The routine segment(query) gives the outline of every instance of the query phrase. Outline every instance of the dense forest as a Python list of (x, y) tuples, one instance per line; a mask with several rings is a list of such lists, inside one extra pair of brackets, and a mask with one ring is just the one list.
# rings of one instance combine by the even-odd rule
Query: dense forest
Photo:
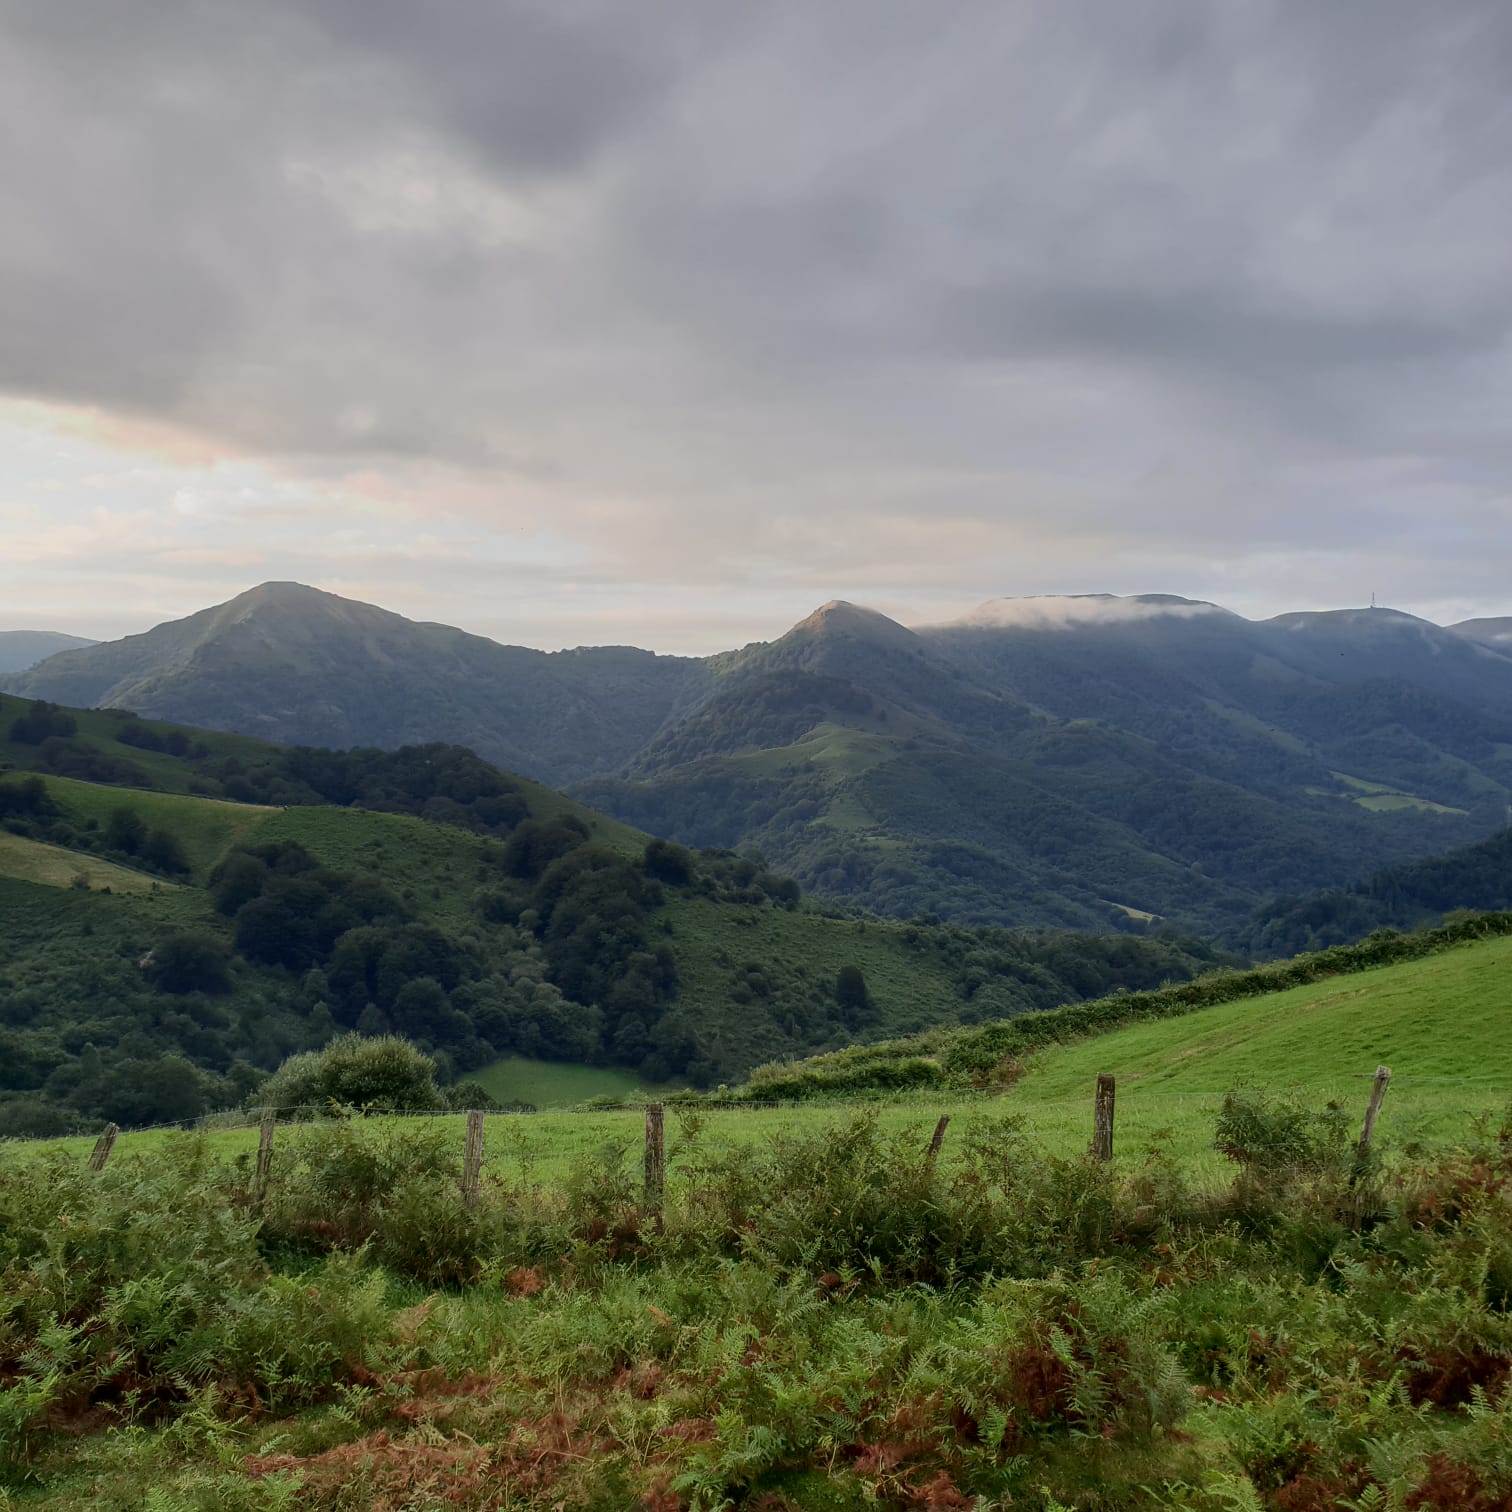
[(1382, 928), (1408, 929), (1456, 910), (1506, 910), (1512, 907), (1512, 828), (1484, 840), (1442, 855), (1380, 869), (1351, 886), (1304, 894), (1277, 896), (1260, 909), (1233, 943), (1257, 957), (1270, 958), (1341, 944)]

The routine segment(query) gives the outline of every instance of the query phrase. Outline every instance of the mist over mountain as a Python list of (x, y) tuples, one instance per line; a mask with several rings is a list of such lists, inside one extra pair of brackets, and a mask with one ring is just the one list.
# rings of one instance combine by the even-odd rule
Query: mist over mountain
[(1466, 620), (1449, 627), (1463, 636), (1497, 650), (1512, 651), (1512, 616)]
[(1512, 649), (1497, 650), (1498, 620), (1447, 628), (1389, 609), (1338, 610), (1251, 621), (1215, 605), (1166, 595), (994, 599), (950, 623), (908, 628), (873, 610), (835, 600), (775, 640), (704, 658), (666, 657), (623, 646), (548, 653), (509, 646), (293, 584), (266, 584), (219, 606), (120, 641), (64, 652), (5, 682), (12, 691), (74, 705), (107, 705), (292, 744), (391, 746), (437, 740), (462, 744), (654, 832), (697, 845), (753, 847), (808, 887), (897, 916), (932, 911), (970, 921), (1140, 928), (1148, 915), (1190, 926), (1236, 932), (1263, 898), (1343, 884), (1375, 869), (1472, 843), (1504, 826), (1512, 793)]
[(86, 638), (51, 631), (0, 631), (0, 674), (21, 672), (62, 651), (92, 646), (97, 643)]

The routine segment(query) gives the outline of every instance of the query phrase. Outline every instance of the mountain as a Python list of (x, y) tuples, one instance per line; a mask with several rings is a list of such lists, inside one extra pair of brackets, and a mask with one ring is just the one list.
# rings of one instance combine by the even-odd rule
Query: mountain
[(0, 631), (0, 674), (22, 672), (54, 654), (68, 650), (88, 647), (97, 643), (88, 639), (57, 632), (41, 631)]
[(1152, 917), (1232, 934), (1266, 898), (1344, 884), (1374, 869), (1469, 844), (1502, 827), (1512, 786), (1512, 657), (1464, 633), (1388, 609), (1343, 610), (1251, 621), (1213, 604), (1165, 595), (995, 599), (951, 623), (908, 628), (864, 606), (831, 601), (776, 640), (696, 660), (613, 647), (550, 654), (510, 647), (290, 584), (272, 584), (139, 637), (55, 656), (6, 685), (30, 697), (115, 706), (287, 742), (387, 747), (436, 740), (466, 745), (639, 827), (696, 846), (753, 847), (808, 888), (897, 917), (930, 912), (968, 922), (1139, 929)]
[(337, 747), (365, 744), (386, 747), (437, 740), (468, 745), (489, 759), (557, 783), (630, 760), (706, 676), (701, 663), (620, 646), (549, 653), (506, 646), (447, 626), (413, 622), (393, 613), (293, 583), (267, 583), (218, 606), (122, 640), (56, 656), (10, 685), (18, 691), (68, 705), (121, 707), (157, 717), (279, 741)]
[(661, 842), (459, 748), (433, 744), (390, 752), (296, 749), (105, 711), (70, 710), (0, 698), (0, 1134), (56, 1127), (77, 1116), (149, 1124), (240, 1099), (283, 1059), (348, 1029), (401, 1032), (436, 1052), (451, 1073), (485, 1075), (506, 1056), (626, 1068), (652, 1082), (731, 1082), (766, 1060), (924, 1028), (1046, 1008), (1096, 992), (1186, 978), (1219, 959), (1211, 949), (1169, 939), (1080, 938), (881, 923), (813, 908), (792, 882), (730, 852), (694, 852)]
[(831, 604), (775, 642), (712, 660), (718, 683), (656, 738), (625, 773), (580, 784), (594, 803), (650, 828), (698, 843), (752, 843), (809, 885), (896, 915), (927, 909), (966, 919), (1006, 919), (1094, 927), (1151, 913), (1213, 930), (1235, 929), (1266, 894), (1346, 881), (1373, 867), (1470, 841), (1502, 824), (1512, 771), (1512, 661), (1419, 619), (1385, 610), (1247, 620), (1213, 605), (1166, 596), (994, 600), (955, 622), (908, 631), (871, 613)]

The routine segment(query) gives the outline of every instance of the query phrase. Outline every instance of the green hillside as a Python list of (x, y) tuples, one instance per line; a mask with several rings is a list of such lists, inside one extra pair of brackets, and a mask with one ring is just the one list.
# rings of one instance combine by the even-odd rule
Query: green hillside
[[(583, 780), (574, 790), (594, 805), (691, 844), (755, 845), (806, 886), (900, 918), (923, 910), (978, 924), (1008, 920), (1078, 928), (1137, 928), (1140, 913), (1235, 938), (1264, 896), (1325, 883), (1343, 884), (1364, 871), (1474, 840), (1501, 822), (1512, 776), (1506, 759), (1512, 664), (1404, 615), (1263, 627), (1200, 605), (1201, 614), (1147, 612), (1103, 627), (1095, 619), (1055, 631), (985, 621), (914, 632), (853, 605), (830, 604), (774, 642), (712, 659), (717, 685), (657, 735), (626, 771)], [(1420, 652), (1425, 635), (1439, 647), (1430, 662)]]
[[(443, 1075), (517, 1089), (519, 1076), (489, 1070), (501, 1061), (551, 1062), (614, 1072), (599, 1085), (713, 1085), (736, 1081), (761, 1062), (1053, 1006), (1121, 986), (1151, 987), (1212, 965), (1211, 950), (1164, 939), (1088, 938), (967, 930), (926, 920), (897, 924), (821, 912), (753, 857), (667, 845), (451, 746), (344, 752), (281, 748), (122, 716), (0, 701), (13, 769), (0, 772), (0, 1052), (0, 1131), (60, 1132), (78, 1118), (137, 1124), (179, 1119), (241, 1101), (278, 1062), (347, 1030), (402, 1033), (436, 1055)], [(60, 769), (111, 774), (112, 782), (58, 774)]]
[(38, 883), (52, 887), (69, 887), (87, 890), (106, 890), (116, 893), (149, 891), (164, 884), (152, 875), (107, 861), (99, 857), (0, 831), (0, 876)]
[(1240, 1083), (1275, 1094), (1291, 1092), (1315, 1108), (1337, 1099), (1357, 1122), (1376, 1066), (1385, 1064), (1393, 1073), (1382, 1133), (1398, 1142), (1464, 1134), (1474, 1113), (1504, 1110), (1512, 1100), (1512, 1069), (1505, 1052), (1512, 1026), (1512, 937), (1470, 943), (1432, 956), (1207, 1009), (1183, 1017), (1135, 1025), (1031, 1055), (1007, 1102), (1043, 1131), (1087, 1127), (1094, 1079), (1103, 1071), (1116, 1075), (1120, 1139), (1136, 1151), (1159, 1129), (1172, 1129), (1183, 1156), (1199, 1156), (1211, 1137), (1214, 1112), (1224, 1091)]
[(1385, 931), (1364, 942), (1244, 971), (1226, 971), (1151, 992), (1124, 993), (973, 1028), (941, 1028), (910, 1038), (759, 1069), (737, 1097), (888, 1096), (905, 1087), (944, 1101), (971, 1090), (1006, 1093), (1008, 1102), (1054, 1145), (1085, 1139), (1093, 1084), (1102, 1072), (1118, 1078), (1121, 1128), (1136, 1145), (1162, 1128), (1177, 1133), (1188, 1158), (1203, 1153), (1222, 1093), (1239, 1083), (1302, 1095), (1307, 1102), (1355, 1104), (1378, 1064), (1394, 1071), (1393, 1110), (1416, 1133), (1462, 1128), (1471, 1113), (1509, 1103), (1512, 1077), (1503, 1049), (1512, 1021), (1512, 914), (1486, 914), (1408, 936)]

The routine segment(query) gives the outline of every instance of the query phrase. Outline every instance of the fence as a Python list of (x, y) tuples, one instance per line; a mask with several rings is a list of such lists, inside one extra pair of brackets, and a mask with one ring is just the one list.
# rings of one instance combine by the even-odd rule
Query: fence
[[(666, 1180), (665, 1104), (655, 1101), (644, 1105), (645, 1129), (643, 1198), (642, 1211), (660, 1227), (662, 1222)], [(1092, 1103), (1092, 1128), (1088, 1153), (1101, 1164), (1113, 1162), (1117, 1077), (1106, 1073), (1096, 1077)], [(470, 1109), (466, 1114), (460, 1196), (466, 1207), (477, 1203), (484, 1160), (486, 1113)], [(311, 1111), (305, 1106), (290, 1110), (258, 1109), (259, 1140), (253, 1182), (254, 1199), (260, 1203), (265, 1197), (271, 1175), (279, 1113)], [(1355, 1152), (1363, 1167), (1393, 1073), (1382, 1065), (1371, 1075), (1371, 1087)], [(104, 1170), (120, 1130), (112, 1123), (101, 1133), (89, 1160), (91, 1171)], [(951, 1117), (941, 1115), (922, 1158), (933, 1169), (941, 1153)], [(690, 1104), (689, 1107), (731, 1106)], [(746, 1105), (770, 1108), (776, 1104)]]

